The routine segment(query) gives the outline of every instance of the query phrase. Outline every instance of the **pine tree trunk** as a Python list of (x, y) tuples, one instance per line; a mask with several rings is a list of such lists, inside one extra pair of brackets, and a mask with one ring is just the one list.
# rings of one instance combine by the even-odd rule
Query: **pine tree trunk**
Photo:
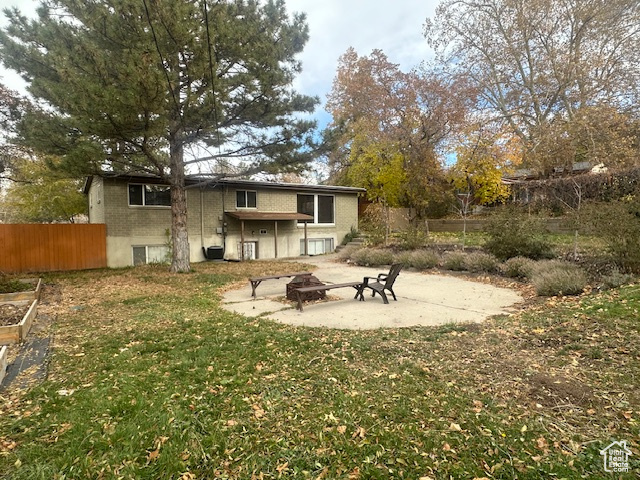
[(170, 165), (171, 187), (171, 202), (172, 224), (171, 228), (172, 260), (170, 271), (174, 273), (186, 273), (190, 271), (190, 250), (188, 238), (187, 221), (187, 208), (185, 184), (185, 169), (183, 155), (183, 148), (178, 134), (170, 135)]

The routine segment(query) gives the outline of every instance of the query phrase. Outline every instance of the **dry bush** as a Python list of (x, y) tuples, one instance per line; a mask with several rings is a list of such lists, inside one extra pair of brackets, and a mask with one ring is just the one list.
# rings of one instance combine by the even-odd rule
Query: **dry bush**
[(531, 283), (534, 285), (537, 295), (542, 296), (571, 295), (576, 295), (582, 293), (587, 283), (587, 275), (578, 265), (568, 262), (556, 260), (541, 261), (536, 264), (531, 273)]
[(499, 261), (494, 255), (482, 252), (472, 252), (467, 255), (465, 261), (466, 269), (471, 272), (481, 272), (494, 273), (498, 271)]
[(418, 250), (402, 252), (396, 255), (394, 261), (396, 263), (402, 263), (407, 268), (414, 268), (418, 270), (426, 270), (438, 266), (440, 259), (437, 253), (429, 250), (422, 249)]
[(442, 267), (445, 269), (455, 271), (462, 271), (466, 270), (466, 255), (461, 252), (448, 252), (443, 255), (442, 260)]
[(511, 278), (525, 279), (529, 278), (535, 265), (535, 261), (525, 257), (517, 256), (518, 257), (513, 257), (507, 260), (500, 265), (500, 272), (505, 276)]
[(365, 266), (374, 266), (389, 265), (393, 263), (394, 259), (393, 254), (390, 250), (378, 248), (369, 248), (365, 247), (354, 252), (350, 257), (352, 261), (358, 265)]

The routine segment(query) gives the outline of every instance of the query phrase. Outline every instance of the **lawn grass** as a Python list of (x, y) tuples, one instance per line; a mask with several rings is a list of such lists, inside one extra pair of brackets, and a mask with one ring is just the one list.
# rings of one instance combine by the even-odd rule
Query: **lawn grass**
[[(220, 290), (254, 275), (306, 269), (310, 266), (268, 262), (249, 262), (242, 264), (196, 264), (194, 274), (170, 274), (161, 266), (48, 276), (41, 311), (57, 318), (48, 380), (27, 392), (3, 391), (0, 409), (0, 477), (15, 479), (137, 478), (148, 479), (264, 479), (287, 478), (313, 479), (462, 478), (529, 479), (564, 478), (636, 478), (639, 472), (640, 398), (637, 387), (640, 362), (640, 286), (631, 286), (598, 294), (545, 301), (514, 315), (496, 317), (483, 324), (363, 331), (299, 328), (230, 313), (220, 308)], [(632, 470), (627, 476), (606, 477), (598, 451), (614, 440), (627, 440), (633, 449)]]

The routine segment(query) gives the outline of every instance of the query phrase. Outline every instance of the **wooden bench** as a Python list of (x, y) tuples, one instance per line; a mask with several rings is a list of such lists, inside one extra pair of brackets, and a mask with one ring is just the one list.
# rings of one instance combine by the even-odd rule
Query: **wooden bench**
[(252, 288), (252, 296), (255, 300), (256, 296), (256, 288), (260, 285), (262, 281), (267, 280), (284, 278), (300, 276), (304, 276), (311, 275), (311, 272), (295, 272), (297, 273), (292, 273), (273, 275), (248, 278)]
[(303, 301), (302, 294), (310, 292), (325, 291), (337, 288), (352, 287), (357, 290), (356, 294), (353, 299), (360, 297), (360, 301), (365, 301), (362, 293), (363, 289), (363, 282), (349, 282), (351, 283), (332, 284), (312, 286), (296, 288), (295, 290), (298, 304), (297, 305), (297, 309), (302, 312), (303, 310)]

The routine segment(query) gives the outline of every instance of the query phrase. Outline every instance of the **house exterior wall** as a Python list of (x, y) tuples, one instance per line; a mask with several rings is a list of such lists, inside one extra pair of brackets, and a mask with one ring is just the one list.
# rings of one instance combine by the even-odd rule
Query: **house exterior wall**
[[(334, 224), (326, 225), (307, 224), (308, 239), (331, 239), (334, 247), (340, 244), (345, 235), (358, 226), (357, 193), (316, 191), (302, 185), (300, 190), (263, 187), (236, 187), (225, 185), (207, 189), (187, 188), (188, 226), (191, 262), (204, 261), (203, 247), (223, 247), (225, 259), (240, 259), (241, 221), (223, 213), (237, 211), (276, 212), (297, 212), (297, 193), (317, 193), (334, 196)], [(133, 265), (133, 247), (167, 248), (170, 239), (171, 217), (170, 207), (160, 206), (130, 206), (128, 196), (128, 182), (122, 179), (95, 177), (87, 192), (91, 203), (89, 223), (105, 223), (107, 227), (107, 256), (108, 266), (113, 268)], [(274, 221), (244, 220), (244, 242), (254, 242), (258, 258), (276, 258), (274, 233), (275, 229)], [(277, 256), (281, 258), (298, 256), (304, 253), (300, 243), (304, 238), (304, 227), (295, 220), (277, 221)], [(257, 208), (236, 208), (236, 190), (247, 190), (256, 191)]]
[[(310, 190), (301, 185), (299, 190), (284, 191), (265, 188), (252, 189), (257, 192), (257, 205), (256, 209), (236, 208), (236, 190), (247, 190), (243, 188), (229, 188), (224, 192), (225, 206), (225, 211), (251, 210), (263, 212), (297, 212), (297, 194), (315, 194), (330, 195), (334, 196), (334, 208), (335, 224), (323, 225), (309, 223), (307, 227), (307, 235), (310, 240), (319, 239), (331, 239), (334, 248), (340, 244), (352, 227), (358, 229), (358, 202), (356, 193), (329, 192)], [(245, 221), (244, 242), (255, 242), (258, 258), (275, 258), (274, 221)], [(279, 221), (277, 226), (278, 242), (277, 253), (279, 258), (288, 257), (294, 257), (304, 254), (300, 243), (304, 238), (304, 225), (295, 221)], [(240, 259), (241, 227), (241, 221), (226, 216), (227, 232), (225, 253), (227, 258)]]
[(96, 177), (88, 194), (88, 209), (89, 223), (105, 223), (105, 213), (103, 179), (99, 177)]

